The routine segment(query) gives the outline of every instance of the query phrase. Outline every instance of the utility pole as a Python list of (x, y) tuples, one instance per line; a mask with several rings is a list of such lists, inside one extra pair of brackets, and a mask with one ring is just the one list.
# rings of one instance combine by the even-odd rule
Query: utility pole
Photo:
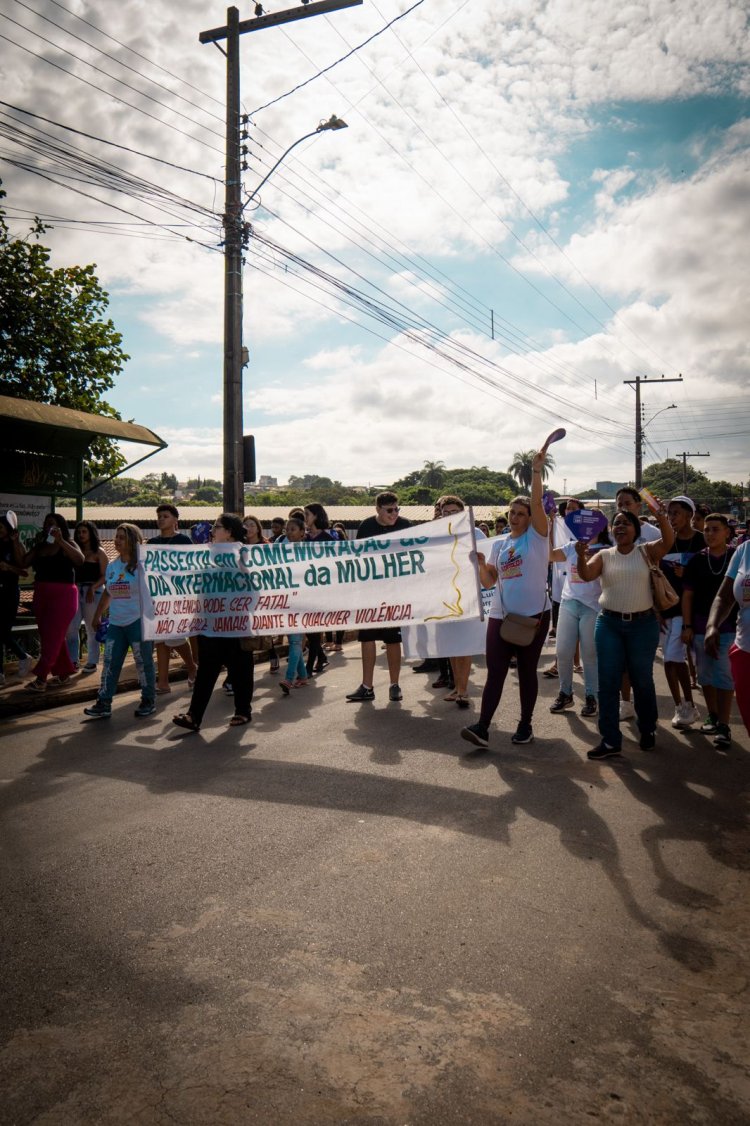
[[(242, 369), (243, 365), (242, 324), (243, 299), (242, 288), (242, 255), (250, 227), (243, 222), (241, 194), (241, 135), (239, 38), (242, 34), (361, 4), (364, 0), (319, 0), (314, 3), (301, 4), (296, 8), (240, 21), (237, 7), (227, 8), (227, 25), (201, 32), (198, 40), (203, 44), (226, 40), (226, 57), (227, 61), (226, 156), (225, 206), (223, 215), (225, 267), (224, 300), (224, 333), (223, 504), (225, 510), (242, 515), (244, 508)], [(256, 12), (262, 12), (261, 4), (256, 4)]]
[(687, 457), (710, 457), (710, 453), (696, 453), (683, 451), (679, 456), (682, 456), (683, 468), (683, 494), (687, 494)]
[(642, 485), (643, 451), (642, 417), (641, 408), (641, 384), (659, 385), (663, 383), (682, 382), (682, 374), (674, 378), (666, 378), (662, 374), (661, 379), (649, 381), (648, 376), (638, 376), (633, 380), (627, 380), (622, 382), (635, 387), (636, 400), (635, 409), (635, 488), (640, 489)]

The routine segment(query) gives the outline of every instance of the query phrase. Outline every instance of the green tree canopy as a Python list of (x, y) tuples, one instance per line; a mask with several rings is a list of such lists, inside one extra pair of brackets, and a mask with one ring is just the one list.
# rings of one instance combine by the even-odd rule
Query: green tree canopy
[[(50, 251), (38, 241), (45, 228), (37, 219), (25, 238), (12, 237), (0, 205), (0, 390), (3, 394), (119, 418), (119, 413), (104, 398), (129, 357), (121, 350), (122, 337), (107, 317), (108, 296), (98, 283), (94, 265), (50, 267)], [(96, 439), (89, 449), (88, 472), (93, 476), (107, 476), (126, 464), (110, 439)], [(0, 189), (0, 201), (6, 194)]]
[(643, 484), (663, 500), (668, 501), (672, 496), (686, 494), (697, 503), (704, 503), (720, 511), (727, 511), (742, 493), (742, 484), (733, 484), (722, 480), (712, 481), (705, 472), (694, 469), (688, 462), (685, 467), (685, 475), (683, 479), (683, 463), (681, 459), (669, 458), (663, 462), (650, 465), (643, 471)]

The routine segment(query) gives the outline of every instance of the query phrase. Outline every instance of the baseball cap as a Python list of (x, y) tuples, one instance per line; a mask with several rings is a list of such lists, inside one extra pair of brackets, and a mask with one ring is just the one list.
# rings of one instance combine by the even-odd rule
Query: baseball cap
[(695, 514), (695, 502), (690, 498), (683, 495), (679, 495), (672, 498), (669, 503), (680, 503), (689, 508)]

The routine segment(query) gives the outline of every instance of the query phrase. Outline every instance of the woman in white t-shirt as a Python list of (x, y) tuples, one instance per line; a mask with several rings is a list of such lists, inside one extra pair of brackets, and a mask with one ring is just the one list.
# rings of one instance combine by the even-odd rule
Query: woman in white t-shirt
[[(555, 563), (564, 562), (567, 568), (561, 594), (556, 643), (556, 660), (560, 682), (560, 690), (549, 710), (555, 715), (574, 707), (573, 686), (574, 660), (576, 649), (579, 643), (584, 673), (585, 699), (580, 715), (588, 718), (597, 714), (598, 678), (598, 666), (594, 636), (596, 620), (599, 614), (600, 581), (585, 582), (578, 573), (576, 541), (571, 540), (550, 552), (550, 559)], [(599, 547), (611, 545), (606, 531), (597, 540)]]
[(735, 603), (739, 607), (735, 640), (729, 651), (730, 663), (738, 707), (746, 729), (750, 735), (750, 540), (738, 546), (726, 570), (725, 577), (711, 607), (705, 634), (705, 648), (710, 657), (718, 657), (720, 642), (720, 627)]
[[(537, 665), (549, 626), (550, 606), (547, 590), (548, 555), (548, 525), (542, 502), (542, 470), (547, 451), (541, 450), (534, 455), (531, 497), (518, 496), (512, 501), (509, 512), (510, 534), (493, 540), (488, 561), (482, 553), (477, 552), (480, 580), (483, 587), (496, 587), (489, 617), (486, 640), (487, 680), (484, 688), (479, 722), (463, 729), (461, 736), (476, 746), (486, 748), (489, 740), (489, 725), (499, 704), (511, 659), (516, 656), (522, 717), (511, 740), (518, 745), (533, 742), (532, 718), (538, 692)], [(532, 641), (524, 646), (509, 643), (501, 637), (502, 620), (510, 614), (536, 619), (537, 625)]]

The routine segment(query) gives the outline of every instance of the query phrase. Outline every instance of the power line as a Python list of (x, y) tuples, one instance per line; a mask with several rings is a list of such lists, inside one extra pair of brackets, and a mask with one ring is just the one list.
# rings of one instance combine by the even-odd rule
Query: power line
[[(133, 104), (111, 91), (105, 90), (101, 87), (83, 77), (67, 69), (60, 64), (33, 50), (19, 43), (15, 40), (1, 33), (0, 38), (1, 39), (17, 47), (21, 50), (53, 67), (63, 73), (83, 83), (98, 92), (103, 93), (118, 103), (125, 106), (130, 109), (147, 117), (161, 125), (171, 129), (183, 136), (223, 156), (222, 150), (172, 124), (167, 122), (139, 106)], [(101, 71), (116, 82), (121, 81), (106, 73)], [(9, 19), (5, 14), (0, 12), (0, 16), (4, 18)], [(57, 48), (68, 54), (64, 49)], [(204, 129), (207, 127), (198, 125)]]
[(389, 22), (361, 43), (351, 49), (348, 53), (283, 94), (252, 111), (250, 117), (275, 104), (308, 85), (354, 55), (357, 52), (381, 35), (397, 22), (404, 18), (422, 4), (426, 0), (417, 0), (414, 4)]
[(223, 108), (224, 103), (200, 88), (195, 86), (183, 78), (174, 74), (152, 59), (117, 39), (101, 28), (70, 10), (57, 0), (50, 0), (53, 4), (64, 12), (88, 26), (104, 37), (147, 63), (168, 76), (172, 78)]
[(88, 139), (95, 141), (167, 166), (177, 170), (186, 172), (209, 180), (216, 184), (221, 184), (222, 181), (213, 176), (167, 160), (163, 158), (118, 143), (86, 132), (53, 120), (31, 111), (0, 100), (0, 105), (19, 113), (32, 117), (55, 127)]

